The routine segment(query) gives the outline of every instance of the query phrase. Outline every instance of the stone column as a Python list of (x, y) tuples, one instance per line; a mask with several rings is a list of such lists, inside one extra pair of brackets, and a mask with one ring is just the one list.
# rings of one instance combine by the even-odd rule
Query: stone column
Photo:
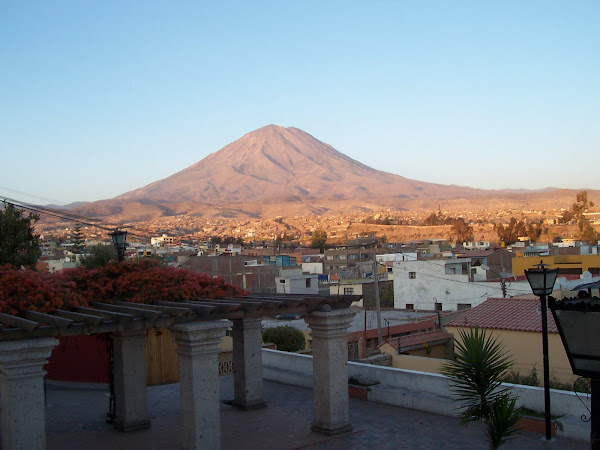
[(315, 431), (330, 435), (343, 433), (353, 430), (349, 420), (349, 399), (348, 395), (347, 344), (348, 328), (355, 314), (354, 310), (346, 309), (326, 311), (316, 311), (303, 317), (311, 329), (313, 352), (313, 370), (314, 404), (315, 418), (311, 427)]
[(146, 330), (131, 330), (131, 331), (112, 333), (114, 357), (115, 416), (114, 423), (115, 427), (122, 431), (130, 431), (148, 428), (150, 424), (147, 414), (145, 351)]
[(237, 319), (233, 321), (233, 359), (234, 381), (234, 398), (233, 405), (246, 409), (254, 409), (267, 406), (263, 396), (262, 353), (261, 319)]
[(177, 346), (176, 350), (179, 356), (180, 411), (181, 427), (181, 449), (219, 449), (221, 440), (220, 431), (220, 410), (218, 364), (218, 346), (227, 329), (231, 326), (231, 322), (224, 320), (219, 321), (201, 322), (173, 325), (172, 332)]
[(46, 373), (43, 369), (54, 347), (60, 342), (55, 338), (40, 338), (17, 341), (0, 342), (0, 404), (3, 448), (14, 450), (45, 449), (46, 445), (45, 426), (45, 409), (43, 377)]

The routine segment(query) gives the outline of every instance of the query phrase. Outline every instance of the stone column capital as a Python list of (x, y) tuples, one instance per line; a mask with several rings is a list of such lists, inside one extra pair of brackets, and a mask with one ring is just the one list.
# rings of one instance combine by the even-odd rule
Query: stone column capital
[(257, 329), (262, 330), (262, 318), (242, 318), (240, 319), (232, 319), (234, 326), (242, 326), (246, 330), (255, 330)]
[(186, 354), (191, 355), (209, 352), (219, 352), (218, 345), (228, 328), (232, 326), (231, 322), (227, 320), (217, 320), (219, 321), (201, 322), (196, 322), (174, 325), (170, 330), (173, 337), (177, 345), (176, 352), (180, 354)]
[(38, 338), (18, 341), (12, 341), (0, 342), (0, 377), (7, 379), (17, 379), (43, 377), (46, 373), (42, 368), (46, 363), (51, 354), (53, 349), (59, 342), (56, 338)]
[(346, 337), (348, 333), (348, 328), (357, 312), (349, 308), (327, 311), (315, 311), (304, 316), (305, 321), (311, 329), (311, 336), (318, 338), (327, 338)]
[(54, 348), (59, 342), (56, 338), (38, 338), (15, 341), (0, 342), (0, 411), (2, 430), (2, 443), (4, 449), (45, 449), (45, 414), (43, 377), (46, 373), (43, 369)]

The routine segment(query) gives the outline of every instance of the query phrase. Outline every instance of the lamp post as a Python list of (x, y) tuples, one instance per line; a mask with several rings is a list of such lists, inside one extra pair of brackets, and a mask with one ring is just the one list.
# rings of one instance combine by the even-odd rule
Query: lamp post
[(550, 299), (549, 306), (553, 315), (574, 374), (591, 379), (591, 428), (590, 437), (592, 449), (600, 449), (600, 397), (600, 348), (599, 342), (600, 318), (600, 299), (596, 298), (581, 299), (575, 298), (558, 301)]
[(546, 297), (552, 293), (558, 272), (558, 269), (547, 269), (547, 265), (540, 261), (536, 269), (524, 270), (533, 293), (533, 294), (540, 297), (542, 320), (542, 330), (544, 385), (545, 415), (545, 436), (546, 440), (551, 440), (550, 399), (548, 350), (548, 337), (547, 318)]
[(111, 236), (114, 247), (117, 251), (118, 257), (118, 262), (123, 262), (126, 245), (126, 240), (127, 232), (122, 230), (118, 230), (118, 228), (112, 232), (108, 234)]

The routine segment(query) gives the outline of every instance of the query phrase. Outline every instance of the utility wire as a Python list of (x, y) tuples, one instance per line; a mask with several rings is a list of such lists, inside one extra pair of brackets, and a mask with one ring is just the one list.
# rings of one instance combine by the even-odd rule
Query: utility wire
[[(23, 209), (36, 213), (43, 214), (68, 221), (77, 223), (88, 226), (102, 229), (111, 232), (119, 226), (99, 222), (100, 220), (91, 218), (78, 214), (66, 214), (53, 209), (46, 208), (36, 205), (29, 204), (13, 199), (7, 197), (3, 197), (3, 201)], [(128, 234), (139, 238), (148, 239), (150, 236), (139, 234), (128, 230)], [(134, 228), (129, 226), (122, 226), (119, 228)]]

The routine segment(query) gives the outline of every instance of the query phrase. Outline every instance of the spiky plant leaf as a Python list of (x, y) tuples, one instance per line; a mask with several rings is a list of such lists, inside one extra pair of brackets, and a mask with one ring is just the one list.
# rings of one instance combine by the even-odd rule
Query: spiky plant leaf
[(515, 409), (517, 399), (509, 394), (505, 394), (497, 397), (491, 405), (491, 413), (486, 422), (486, 436), (492, 449), (496, 449), (510, 440), (514, 439), (515, 435), (521, 431), (516, 426), (523, 414), (521, 409)]
[(455, 359), (445, 364), (442, 369), (442, 373), (453, 380), (451, 387), (455, 396), (459, 400), (461, 411), (459, 417), (463, 423), (480, 420), (485, 420), (490, 414), (490, 405), (498, 398), (506, 393), (508, 388), (501, 388), (501, 381), (503, 377), (513, 364), (510, 357), (502, 344), (492, 335), (475, 328), (467, 331), (459, 330), (460, 340), (456, 342)]

